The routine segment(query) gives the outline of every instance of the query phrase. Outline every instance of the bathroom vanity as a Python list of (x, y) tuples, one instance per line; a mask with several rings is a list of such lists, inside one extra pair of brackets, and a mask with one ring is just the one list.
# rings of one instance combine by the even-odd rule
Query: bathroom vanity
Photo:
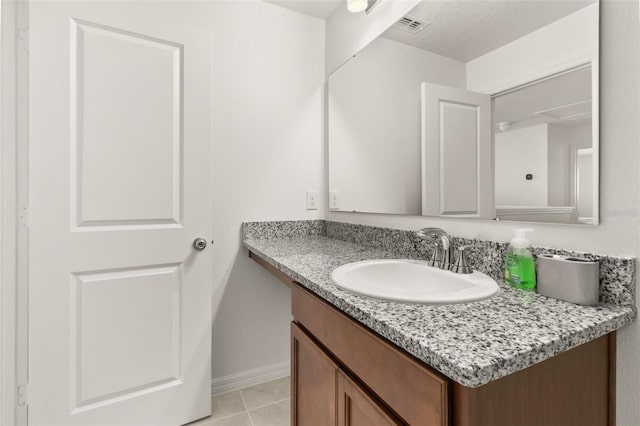
[(611, 333), (521, 371), (476, 388), (467, 387), (449, 379), (349, 318), (294, 282), (292, 289), (292, 310), (294, 318), (292, 325), (292, 425), (440, 425), (472, 426), (521, 425), (614, 425), (615, 397), (608, 395), (615, 390), (615, 333)]
[[(601, 304), (595, 307), (574, 305), (500, 285), (500, 293), (490, 299), (474, 303), (438, 306), (389, 302), (357, 295), (338, 288), (331, 281), (330, 272), (342, 264), (372, 258), (424, 257), (425, 244), (408, 232), (319, 221), (244, 224), (243, 243), (250, 257), (292, 288), (292, 425), (491, 425), (615, 425), (615, 331), (635, 319), (637, 309), (628, 302), (633, 291), (633, 259), (601, 257), (603, 267)], [(495, 276), (494, 266), (499, 260), (500, 243), (485, 242), (483, 256), (471, 260), (473, 266)]]

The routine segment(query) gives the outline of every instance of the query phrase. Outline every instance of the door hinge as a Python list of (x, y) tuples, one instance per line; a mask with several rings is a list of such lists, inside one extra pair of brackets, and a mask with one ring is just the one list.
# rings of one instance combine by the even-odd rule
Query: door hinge
[(28, 386), (29, 385), (26, 384), (18, 386), (17, 391), (17, 405), (19, 406), (23, 406), (28, 405)]
[(29, 33), (28, 28), (19, 28), (17, 31), (17, 43), (19, 50), (28, 51), (29, 51)]
[(19, 209), (19, 226), (22, 228), (29, 228), (29, 208), (26, 206), (24, 206)]

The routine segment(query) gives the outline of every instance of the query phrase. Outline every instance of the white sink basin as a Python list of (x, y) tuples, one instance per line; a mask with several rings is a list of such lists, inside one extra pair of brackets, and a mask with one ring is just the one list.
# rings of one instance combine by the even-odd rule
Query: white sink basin
[(498, 284), (490, 277), (476, 270), (471, 274), (459, 274), (428, 266), (426, 261), (399, 259), (381, 259), (356, 262), (343, 265), (335, 269), (330, 277), (337, 286), (349, 291), (376, 298), (409, 303), (442, 304), (449, 304), (471, 302), (490, 298), (499, 292)]

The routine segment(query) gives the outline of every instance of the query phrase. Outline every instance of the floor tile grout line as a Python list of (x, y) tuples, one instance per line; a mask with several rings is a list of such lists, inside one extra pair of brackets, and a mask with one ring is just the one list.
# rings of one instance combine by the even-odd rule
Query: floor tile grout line
[(287, 397), (279, 400), (274, 401), (270, 403), (258, 406), (251, 409), (250, 408), (249, 410), (247, 406), (247, 411), (253, 411), (264, 408), (281, 403), (285, 401), (290, 400), (290, 396)]
[[(222, 420), (227, 419), (231, 417), (235, 416), (239, 414), (242, 414), (242, 412), (239, 412), (220, 417), (218, 417), (214, 419), (210, 419), (207, 421), (216, 422), (219, 420)], [(208, 419), (204, 418), (206, 419), (202, 419), (202, 421), (206, 421)], [(212, 417), (211, 415), (210, 417)]]
[(243, 404), (244, 410), (233, 413), (212, 419), (212, 418), (215, 413), (212, 412), (210, 418), (204, 418), (198, 421), (202, 421), (206, 420), (214, 423), (220, 420), (224, 420), (242, 414), (248, 413), (246, 405), (242, 397), (240, 390), (231, 391), (216, 395), (212, 395), (211, 400), (219, 396), (237, 392), (239, 395)]
[(208, 426), (209, 421), (213, 424), (221, 420), (225, 420), (239, 415), (247, 413), (247, 411), (245, 410), (221, 417), (219, 417), (214, 419), (210, 419), (204, 418), (199, 420), (200, 422), (204, 421), (206, 423), (202, 426)]
[[(200, 419), (205, 420), (212, 421), (211, 426), (214, 425), (220, 421), (244, 414), (246, 414), (250, 421), (251, 426), (256, 426), (251, 415), (251, 412), (282, 403), (286, 401), (290, 401), (291, 397), (290, 395), (284, 398), (266, 404), (260, 405), (249, 410), (247, 403), (244, 396), (244, 391), (263, 384), (263, 383), (258, 384), (235, 390), (232, 390), (211, 396), (212, 399), (226, 394), (237, 393), (239, 394), (244, 410), (214, 419)], [(277, 379), (272, 381), (273, 382), (284, 379), (286, 378)], [(212, 416), (216, 413), (212, 412)], [(263, 382), (268, 384), (270, 382)]]
[(243, 394), (242, 390), (239, 391), (241, 399), (243, 403), (244, 408), (246, 413), (249, 418), (251, 426), (254, 426), (253, 420), (249, 411), (245, 400)]

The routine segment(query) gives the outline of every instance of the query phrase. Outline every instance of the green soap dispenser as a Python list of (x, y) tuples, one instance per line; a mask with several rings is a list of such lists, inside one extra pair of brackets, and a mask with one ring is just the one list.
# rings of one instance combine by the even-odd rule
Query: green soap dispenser
[(529, 242), (526, 238), (525, 233), (534, 231), (531, 229), (515, 229), (515, 235), (508, 246), (505, 261), (505, 282), (512, 287), (525, 290), (534, 290), (536, 286), (536, 279), (535, 264), (533, 256), (529, 246)]

